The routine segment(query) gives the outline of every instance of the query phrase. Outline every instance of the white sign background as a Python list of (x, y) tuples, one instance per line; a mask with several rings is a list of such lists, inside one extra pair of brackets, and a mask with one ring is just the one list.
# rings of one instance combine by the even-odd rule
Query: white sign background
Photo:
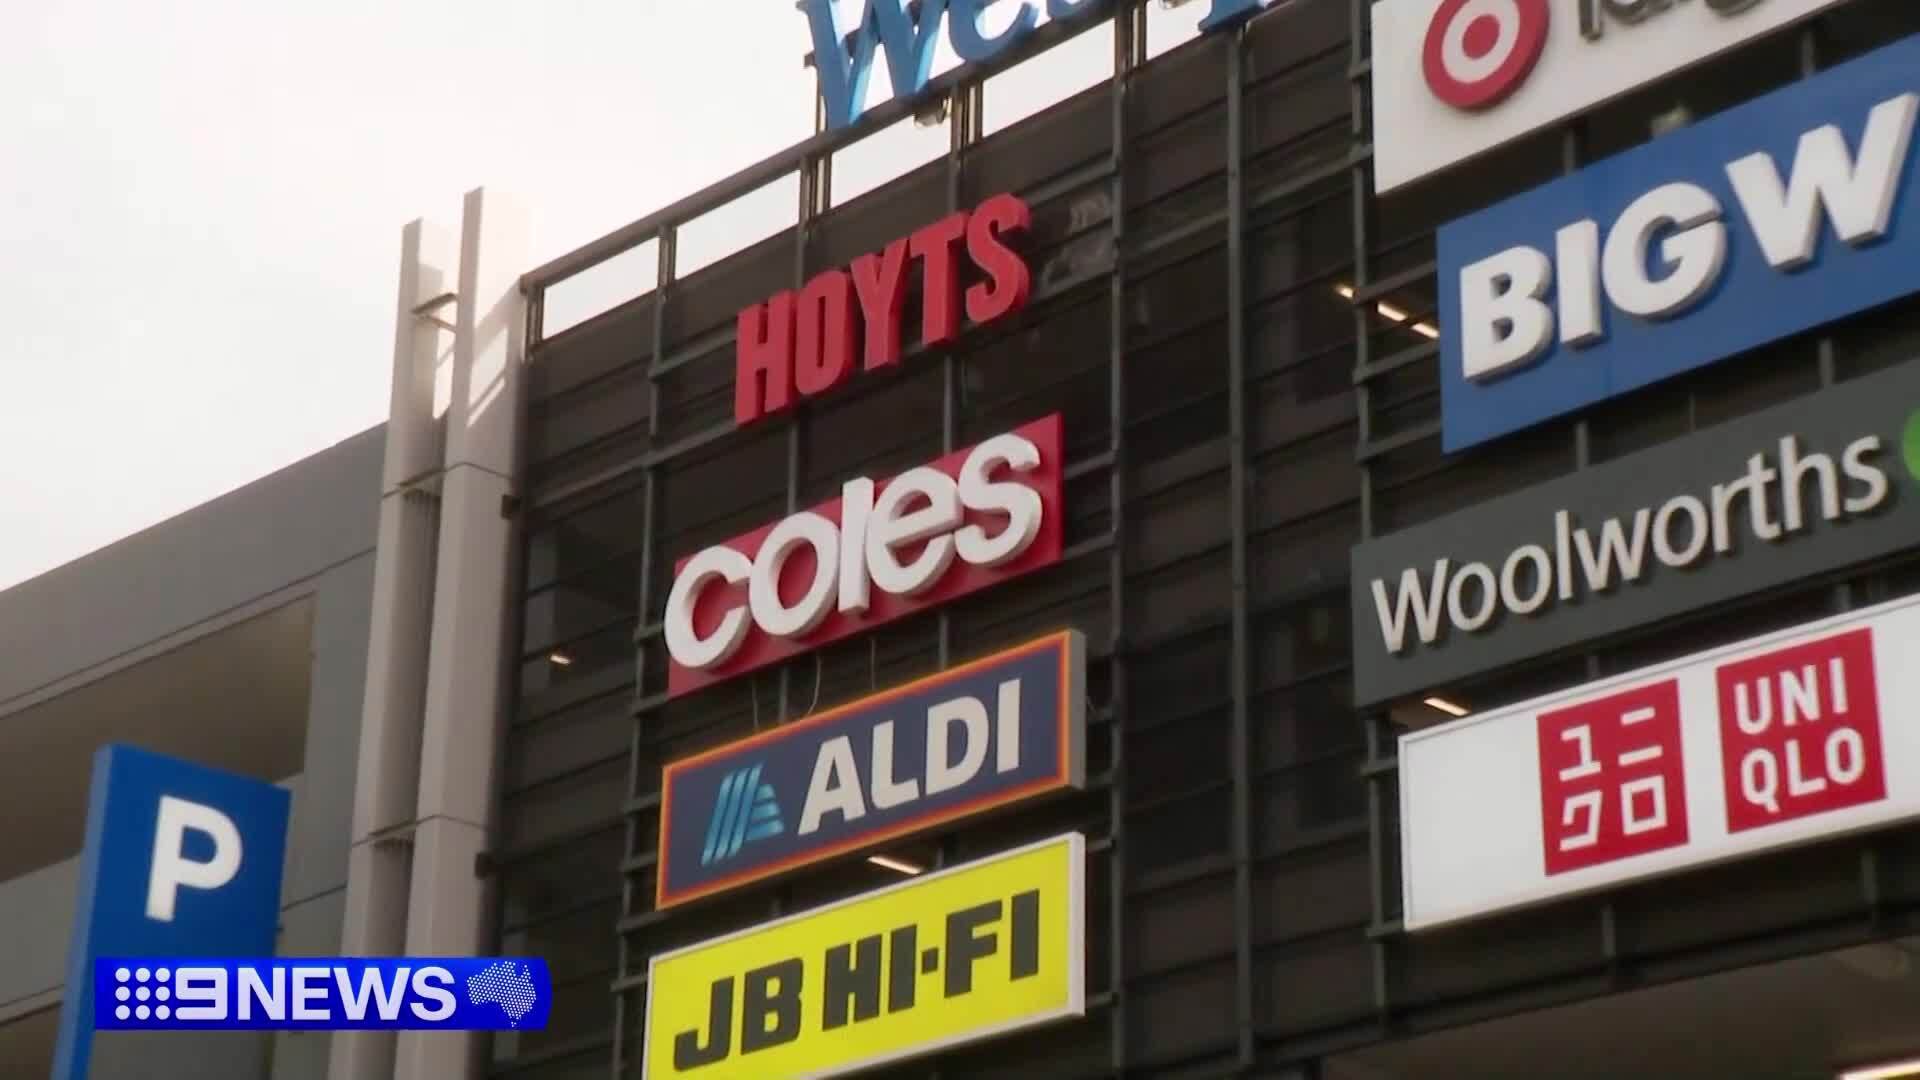
[(1755, 7), (1733, 15), (1719, 15), (1702, 0), (1676, 0), (1669, 9), (1633, 26), (1607, 18), (1601, 39), (1591, 42), (1580, 34), (1579, 0), (1547, 0), (1551, 14), (1544, 47), (1530, 73), (1506, 99), (1479, 111), (1462, 111), (1444, 103), (1427, 87), (1421, 61), (1428, 28), (1444, 0), (1379, 0), (1371, 7), (1375, 191), (1381, 194), (1471, 158), (1535, 130), (1708, 59), (1735, 46), (1804, 19), (1846, 0), (1761, 0)]
[[(1913, 596), (1563, 691), (1489, 713), (1406, 735), (1399, 739), (1404, 925), (1411, 932), (1503, 910), (1920, 816), (1920, 664), (1911, 661), (1920, 645), (1920, 596)], [(1735, 833), (1728, 831), (1715, 672), (1729, 662), (1862, 627), (1871, 627), (1887, 796), (1873, 803), (1837, 809)], [(1689, 829), (1685, 844), (1551, 876), (1545, 870), (1538, 714), (1669, 678), (1677, 678)]]

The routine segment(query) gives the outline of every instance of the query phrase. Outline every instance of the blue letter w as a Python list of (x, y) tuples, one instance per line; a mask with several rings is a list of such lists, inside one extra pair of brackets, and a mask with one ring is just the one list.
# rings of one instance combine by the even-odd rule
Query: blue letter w
[(707, 831), (701, 859), (702, 866), (730, 858), (746, 843), (780, 835), (785, 829), (772, 786), (761, 782), (763, 765), (756, 764), (727, 774), (721, 782)]
[(917, 21), (905, 9), (906, 0), (861, 0), (861, 14), (850, 45), (844, 44), (834, 18), (834, 0), (803, 0), (814, 42), (814, 56), (829, 130), (849, 126), (864, 112), (867, 86), (876, 47), (884, 47), (895, 96), (906, 98), (922, 90), (929, 78), (946, 0), (921, 0)]

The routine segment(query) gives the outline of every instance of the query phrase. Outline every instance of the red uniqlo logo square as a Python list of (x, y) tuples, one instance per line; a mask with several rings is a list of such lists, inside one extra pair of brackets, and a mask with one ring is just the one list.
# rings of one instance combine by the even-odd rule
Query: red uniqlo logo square
[(1538, 728), (1546, 873), (1554, 875), (1685, 844), (1689, 837), (1677, 681), (1670, 679), (1539, 715)]
[(1861, 628), (1722, 666), (1716, 673), (1724, 779), (1729, 831), (1736, 832), (1884, 799), (1886, 787), (1871, 628)]

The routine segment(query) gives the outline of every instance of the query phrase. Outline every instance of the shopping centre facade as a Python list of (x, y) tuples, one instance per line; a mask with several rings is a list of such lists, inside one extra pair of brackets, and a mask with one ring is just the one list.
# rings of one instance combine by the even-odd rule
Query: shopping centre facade
[[(328, 675), (358, 752), (338, 850), (295, 836), (288, 865), (333, 866), (339, 952), (542, 955), (556, 980), (550, 1026), (496, 1037), (341, 1032), (321, 1049), (281, 1037), (259, 1076), (884, 1077), (1819, 1077), (1920, 1056), (1914, 953), (1920, 886), (1920, 735), (1907, 731), (1905, 633), (1920, 633), (1920, 260), (1911, 255), (1920, 10), (1906, 0), (1292, 0), (998, 4), (862, 2), (873, 15), (844, 42), (807, 2), (794, 39), (823, 73), (818, 136), (531, 272), (522, 210), (475, 192), (459, 229), (404, 231), (392, 418), (356, 452), (385, 455), (358, 506), (365, 659)], [(884, 139), (938, 141), (911, 170), (848, 192), (854, 149)], [(645, 283), (585, 320), (557, 315), (570, 285), (615, 264)], [(1072, 56), (1103, 73), (1038, 108), (1017, 89)], [(280, 761), (230, 763), (278, 781), (298, 770)], [(964, 63), (931, 73), (936, 40)], [(858, 78), (862, 56), (901, 92)]]

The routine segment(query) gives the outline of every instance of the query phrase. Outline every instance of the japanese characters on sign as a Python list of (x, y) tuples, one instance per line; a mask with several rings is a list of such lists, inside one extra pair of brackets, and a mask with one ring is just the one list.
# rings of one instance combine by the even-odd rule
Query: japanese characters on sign
[(1550, 876), (1686, 843), (1688, 835), (1677, 683), (1670, 679), (1539, 715), (1539, 739), (1546, 869)]
[(1920, 639), (1920, 596), (1712, 651), (1400, 738), (1405, 924), (1414, 930), (1920, 815), (1920, 730), (1881, 719), (1920, 706), (1920, 672), (1899, 662)]

